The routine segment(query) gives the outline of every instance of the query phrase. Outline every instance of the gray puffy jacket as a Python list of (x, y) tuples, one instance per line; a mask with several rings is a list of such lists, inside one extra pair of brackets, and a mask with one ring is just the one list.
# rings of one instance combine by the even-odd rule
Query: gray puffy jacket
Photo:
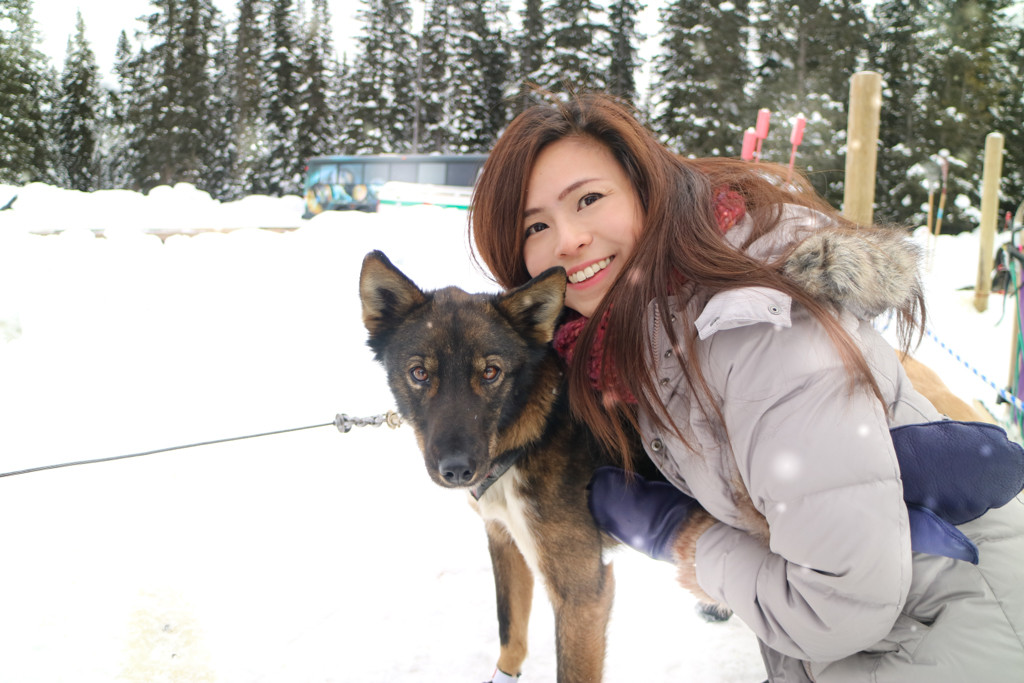
[[(942, 419), (932, 405), (911, 386), (893, 350), (867, 320), (916, 292), (916, 251), (900, 233), (873, 241), (833, 232), (823, 215), (788, 206), (781, 229), (749, 246), (747, 252), (767, 261), (798, 241), (802, 244), (787, 262), (787, 272), (810, 291), (839, 305), (837, 314), (845, 329), (857, 340), (888, 406), (888, 412), (868, 390), (850, 391), (846, 371), (825, 331), (807, 311), (776, 290), (748, 287), (707, 296), (692, 287), (672, 303), (671, 320), (662, 320), (652, 304), (647, 317), (659, 392), (694, 451), (673, 434), (659, 432), (641, 415), (641, 429), (647, 453), (672, 483), (698, 500), (718, 521), (696, 542), (696, 579), (706, 594), (731, 608), (757, 635), (771, 681), (891, 681), (898, 682), (1024, 681), (1024, 502), (1021, 497), (958, 528), (980, 548), (980, 564), (912, 552), (899, 469), (888, 430), (893, 427)], [(726, 435), (696, 404), (668, 344), (665, 325), (675, 325), (680, 338), (697, 326), (699, 362), (725, 420)], [(738, 246), (750, 230), (749, 218), (727, 234)]]

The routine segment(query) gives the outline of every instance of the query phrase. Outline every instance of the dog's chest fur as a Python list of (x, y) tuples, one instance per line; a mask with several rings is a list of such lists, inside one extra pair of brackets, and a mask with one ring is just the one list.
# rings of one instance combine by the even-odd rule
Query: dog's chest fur
[(482, 518), (501, 522), (510, 534), (535, 576), (541, 576), (539, 565), (539, 554), (533, 529), (535, 521), (535, 511), (532, 502), (522, 495), (522, 480), (518, 467), (513, 467), (494, 483), (476, 503), (478, 511)]

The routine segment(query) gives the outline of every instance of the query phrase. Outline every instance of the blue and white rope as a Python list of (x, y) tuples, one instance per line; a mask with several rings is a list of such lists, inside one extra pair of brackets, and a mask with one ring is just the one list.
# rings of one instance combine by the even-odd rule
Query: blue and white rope
[(935, 335), (931, 330), (926, 328), (925, 332), (930, 337), (959, 362), (976, 376), (991, 386), (1004, 400), (1013, 405), (1016, 410), (1020, 411), (1024, 411), (1024, 403), (1017, 397), (1006, 390), (998, 386), (991, 380), (956, 353)]

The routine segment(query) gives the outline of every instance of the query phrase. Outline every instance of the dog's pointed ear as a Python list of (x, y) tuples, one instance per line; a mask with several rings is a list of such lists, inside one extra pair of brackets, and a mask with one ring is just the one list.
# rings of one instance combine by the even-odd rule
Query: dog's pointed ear
[(425, 295), (411, 280), (395, 267), (381, 251), (373, 251), (364, 256), (359, 283), (363, 322), (370, 335), (371, 342), (392, 329), (414, 309), (426, 301)]
[(515, 328), (538, 343), (545, 344), (551, 341), (554, 335), (555, 325), (563, 307), (567, 280), (565, 270), (558, 266), (545, 271), (525, 284), (498, 296), (496, 306), (507, 315)]

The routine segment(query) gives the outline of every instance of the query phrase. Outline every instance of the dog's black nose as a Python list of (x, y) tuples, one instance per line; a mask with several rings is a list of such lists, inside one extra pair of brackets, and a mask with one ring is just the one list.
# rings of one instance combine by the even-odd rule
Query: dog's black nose
[(441, 459), (438, 467), (441, 475), (447, 483), (453, 486), (459, 486), (468, 484), (473, 477), (474, 471), (467, 456), (463, 454), (454, 454)]

